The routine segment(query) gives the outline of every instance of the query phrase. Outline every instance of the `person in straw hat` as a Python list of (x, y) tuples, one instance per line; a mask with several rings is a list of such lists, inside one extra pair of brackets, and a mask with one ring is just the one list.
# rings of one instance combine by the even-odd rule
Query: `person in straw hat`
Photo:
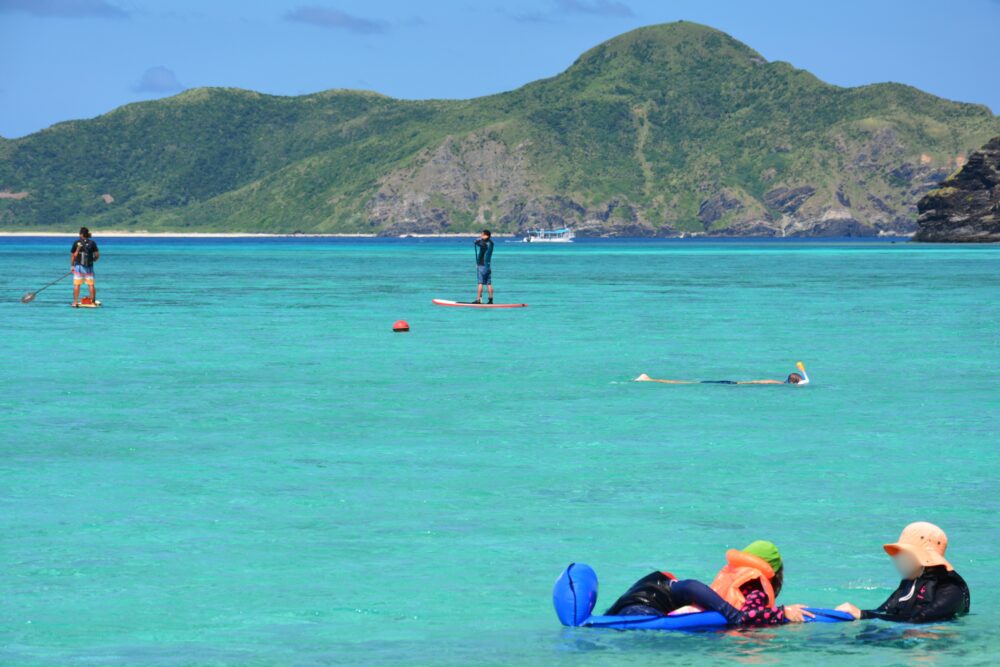
[(893, 559), (897, 569), (903, 578), (898, 587), (882, 605), (873, 610), (861, 610), (853, 604), (845, 602), (836, 609), (847, 612), (859, 619), (877, 618), (892, 621), (914, 623), (926, 623), (947, 620), (968, 612), (970, 607), (970, 593), (967, 584), (945, 557), (948, 541), (945, 532), (936, 525), (926, 522), (914, 522), (905, 527), (896, 543), (884, 544), (884, 549)]

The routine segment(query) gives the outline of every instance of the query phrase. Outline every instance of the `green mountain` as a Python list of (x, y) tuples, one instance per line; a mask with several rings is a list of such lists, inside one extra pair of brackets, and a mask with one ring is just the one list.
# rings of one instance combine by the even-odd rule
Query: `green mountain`
[(356, 232), (399, 233), (467, 231), (484, 226), (503, 231), (569, 225), (583, 234), (868, 234), (915, 229), (917, 199), (959, 166), (967, 153), (1000, 132), (1000, 119), (982, 106), (947, 101), (897, 83), (839, 89), (785, 63), (767, 61), (749, 47), (712, 28), (684, 22), (638, 29), (590, 49), (562, 74), (506, 93), (464, 101), (402, 101), (367, 92), (332, 91), (297, 97), (277, 97), (236, 89), (194, 89), (171, 98), (127, 105), (95, 119), (62, 123), (20, 139), (0, 141), (0, 229), (71, 230), (83, 224), (99, 229), (287, 232)]

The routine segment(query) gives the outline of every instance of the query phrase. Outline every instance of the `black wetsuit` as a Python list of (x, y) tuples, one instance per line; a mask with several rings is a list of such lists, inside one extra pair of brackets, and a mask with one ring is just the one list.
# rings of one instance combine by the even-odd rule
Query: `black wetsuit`
[(902, 580), (894, 593), (878, 609), (862, 611), (861, 619), (877, 618), (891, 621), (913, 623), (925, 623), (947, 620), (968, 612), (970, 608), (970, 591), (964, 579), (956, 572), (947, 570), (945, 566), (926, 567), (924, 572), (915, 580)]
[(606, 611), (604, 615), (627, 615), (658, 614), (665, 615), (685, 605), (675, 600), (671, 590), (672, 579), (662, 572), (656, 571), (639, 580)]
[(477, 239), (474, 243), (476, 254), (476, 260), (477, 266), (484, 266), (489, 267), (491, 262), (491, 258), (494, 246), (494, 242), (491, 239), (487, 240)]

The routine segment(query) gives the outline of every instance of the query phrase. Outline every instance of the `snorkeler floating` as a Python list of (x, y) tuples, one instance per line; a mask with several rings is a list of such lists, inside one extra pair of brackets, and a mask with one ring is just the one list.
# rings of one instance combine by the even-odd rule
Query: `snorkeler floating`
[(644, 373), (638, 376), (634, 381), (639, 382), (654, 382), (666, 384), (714, 384), (737, 385), (781, 385), (785, 384), (796, 385), (804, 385), (809, 384), (810, 380), (805, 370), (803, 362), (799, 361), (796, 365), (799, 371), (790, 373), (784, 381), (778, 380), (752, 380), (746, 381), (724, 380), (681, 380), (659, 379), (652, 378)]

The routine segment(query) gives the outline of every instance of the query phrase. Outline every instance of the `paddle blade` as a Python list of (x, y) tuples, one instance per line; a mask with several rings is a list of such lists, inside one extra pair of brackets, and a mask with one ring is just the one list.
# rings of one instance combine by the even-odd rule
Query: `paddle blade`
[(34, 292), (30, 292), (21, 297), (21, 303), (29, 303), (35, 299), (36, 293)]

